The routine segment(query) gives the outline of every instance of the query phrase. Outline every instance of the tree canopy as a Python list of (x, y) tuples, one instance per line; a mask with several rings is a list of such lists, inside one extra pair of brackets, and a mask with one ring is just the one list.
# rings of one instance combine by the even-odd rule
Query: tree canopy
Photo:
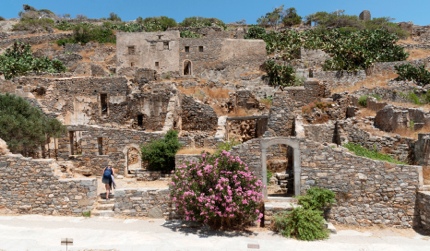
[(0, 138), (6, 141), (11, 152), (16, 153), (20, 153), (25, 156), (32, 156), (37, 152), (38, 148), (46, 143), (49, 138), (54, 137), (58, 137), (65, 133), (66, 129), (57, 119), (48, 117), (39, 109), (33, 106), (26, 100), (18, 96), (9, 94), (0, 94)]

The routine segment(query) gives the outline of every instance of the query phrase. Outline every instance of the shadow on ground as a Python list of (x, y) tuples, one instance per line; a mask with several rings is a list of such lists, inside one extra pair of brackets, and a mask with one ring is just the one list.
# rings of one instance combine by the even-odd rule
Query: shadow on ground
[(211, 236), (230, 237), (234, 237), (245, 236), (243, 237), (257, 236), (257, 234), (249, 230), (225, 231), (218, 230), (214, 230), (204, 225), (197, 223), (193, 222), (189, 222), (177, 220), (172, 220), (174, 221), (169, 221), (165, 222), (162, 226), (170, 229), (175, 232), (181, 232), (185, 234), (185, 235), (192, 234), (198, 235), (201, 238), (206, 238)]

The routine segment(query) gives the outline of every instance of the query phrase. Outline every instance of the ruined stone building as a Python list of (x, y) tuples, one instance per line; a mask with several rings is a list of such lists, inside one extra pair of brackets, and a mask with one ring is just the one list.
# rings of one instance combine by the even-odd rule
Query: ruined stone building
[(118, 71), (123, 68), (130, 67), (147, 68), (155, 70), (159, 73), (166, 73), (171, 72), (186, 76), (193, 76), (202, 77), (209, 75), (214, 71), (221, 71), (231, 78), (245, 71), (249, 71), (258, 70), (260, 65), (265, 61), (267, 55), (265, 47), (265, 42), (261, 40), (238, 39), (203, 37), (205, 38), (181, 38), (179, 31), (167, 31), (161, 32), (128, 33), (122, 32), (117, 33), (117, 49)]

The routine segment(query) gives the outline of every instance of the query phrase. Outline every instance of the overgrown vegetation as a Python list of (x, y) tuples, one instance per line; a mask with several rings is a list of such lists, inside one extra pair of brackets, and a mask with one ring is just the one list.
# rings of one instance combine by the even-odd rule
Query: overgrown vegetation
[(76, 25), (68, 27), (68, 26), (62, 24), (62, 28), (68, 29), (72, 28), (73, 32), (73, 36), (70, 38), (61, 39), (57, 41), (57, 44), (61, 46), (67, 43), (76, 43), (85, 44), (91, 41), (102, 43), (116, 43), (116, 37), (114, 33), (113, 34), (113, 29), (110, 28), (108, 23), (101, 26), (96, 25), (88, 23), (81, 23)]
[(264, 63), (264, 70), (266, 71), (268, 79), (269, 79), (269, 85), (282, 88), (290, 86), (302, 85), (301, 84), (296, 77), (294, 68), (289, 65), (282, 65), (277, 63), (273, 60), (269, 60)]
[(43, 146), (48, 142), (50, 138), (63, 136), (67, 129), (57, 119), (48, 117), (39, 109), (31, 105), (29, 102), (22, 98), (11, 94), (0, 94), (0, 138), (6, 141), (11, 152), (15, 153), (19, 153), (25, 156), (34, 156), (38, 151), (39, 147)]
[(175, 156), (181, 145), (178, 139), (178, 132), (174, 130), (169, 130), (163, 138), (154, 140), (146, 144), (141, 146), (142, 160), (147, 161), (149, 170), (166, 171), (170, 171), (174, 169), (175, 165)]
[(214, 27), (219, 27), (225, 30), (227, 28), (226, 24), (222, 21), (216, 18), (211, 18), (199, 17), (195, 16), (193, 17), (188, 17), (183, 20), (180, 24), (180, 26), (185, 27), (211, 27), (216, 26)]
[(231, 139), (231, 140), (218, 143), (217, 146), (217, 152), (216, 150), (215, 155), (217, 155), (221, 154), (222, 151), (229, 151), (235, 146), (240, 144), (240, 142), (234, 139)]
[(426, 85), (430, 83), (430, 72), (426, 69), (424, 65), (422, 64), (418, 66), (414, 66), (410, 64), (403, 64), (394, 67), (398, 76), (395, 80), (400, 81), (404, 80), (411, 81), (412, 81), (418, 85), (422, 86)]
[(324, 226), (324, 220), (320, 212), (315, 210), (305, 209), (301, 207), (297, 207), (292, 210), (288, 212), (284, 212), (276, 214), (273, 217), (274, 222), (272, 226), (273, 230), (288, 238), (294, 237), (300, 240), (304, 240), (309, 241), (325, 239), (329, 237), (328, 230)]
[(397, 164), (407, 164), (405, 163), (397, 160), (390, 156), (379, 152), (375, 150), (370, 150), (358, 144), (347, 142), (349, 143), (342, 145), (346, 148), (358, 156), (369, 158), (374, 160), (378, 160)]
[(358, 100), (358, 104), (363, 107), (367, 107), (367, 101), (368, 97), (367, 95), (363, 95), (361, 96), (360, 96)]
[(46, 57), (34, 57), (31, 51), (31, 47), (30, 45), (18, 42), (15, 42), (12, 47), (7, 48), (5, 52), (0, 56), (0, 73), (3, 74), (6, 79), (10, 79), (14, 77), (23, 75), (27, 74), (31, 72), (36, 73), (48, 72), (49, 73), (56, 73), (63, 72), (67, 69), (62, 62), (56, 59), (52, 60)]
[(184, 220), (197, 222), (205, 224), (214, 229), (242, 229), (248, 226), (263, 216), (259, 210), (263, 197), (261, 191), (263, 186), (262, 181), (258, 179), (238, 157), (231, 155), (227, 150), (218, 155), (210, 155), (203, 153), (199, 162), (187, 162), (177, 167), (175, 173), (172, 178), (170, 189), (172, 201), (176, 204), (177, 212)]
[(180, 37), (183, 38), (200, 38), (200, 34), (193, 32), (189, 30), (182, 30), (184, 31), (180, 31)]
[(335, 197), (335, 193), (332, 191), (328, 189), (316, 187), (311, 187), (311, 188), (307, 190), (306, 195), (299, 196), (298, 199), (298, 204), (302, 206), (305, 209), (317, 210), (323, 212), (329, 208), (336, 202)]
[(308, 188), (306, 195), (300, 196), (298, 198), (299, 207), (295, 207), (292, 211), (279, 213), (273, 216), (274, 221), (271, 228), (275, 231), (286, 237), (294, 237), (300, 240), (306, 240), (308, 241), (324, 239), (328, 238), (328, 231), (324, 226), (324, 221), (323, 214), (324, 210), (329, 209), (334, 202), (335, 204), (335, 193), (330, 190), (316, 187)]

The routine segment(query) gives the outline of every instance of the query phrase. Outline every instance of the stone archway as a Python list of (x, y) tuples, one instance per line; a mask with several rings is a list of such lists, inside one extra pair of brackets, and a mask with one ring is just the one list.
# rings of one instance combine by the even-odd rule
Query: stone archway
[(187, 60), (185, 62), (184, 60), (184, 65), (183, 67), (184, 71), (184, 75), (192, 75), (192, 65), (191, 61)]
[(285, 145), (289, 146), (293, 148), (293, 159), (294, 181), (294, 190), (295, 196), (300, 195), (300, 182), (301, 172), (300, 157), (299, 140), (293, 138), (279, 137), (274, 138), (263, 138), (261, 141), (261, 161), (262, 169), (263, 183), (265, 186), (263, 193), (266, 200), (268, 198), (267, 189), (267, 148), (273, 145)]
[(140, 170), (144, 170), (142, 168), (141, 153), (140, 148), (138, 145), (132, 144), (133, 145), (128, 145), (123, 151), (123, 152), (125, 156), (125, 166), (124, 175), (127, 176), (131, 174), (134, 174)]

